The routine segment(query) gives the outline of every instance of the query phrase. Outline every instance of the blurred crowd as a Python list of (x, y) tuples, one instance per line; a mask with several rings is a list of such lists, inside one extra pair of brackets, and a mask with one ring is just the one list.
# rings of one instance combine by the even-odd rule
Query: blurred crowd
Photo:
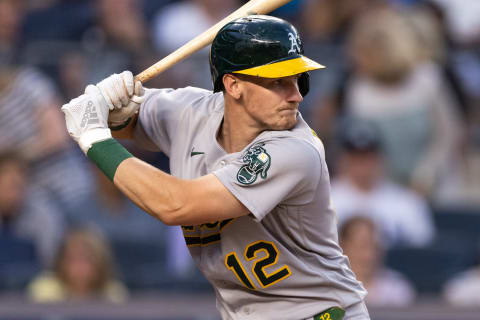
[[(302, 114), (324, 143), (332, 182), (332, 201), (338, 214), (340, 243), (355, 273), (369, 291), (367, 303), (372, 306), (409, 306), (420, 296), (435, 297), (457, 306), (480, 306), (480, 129), (480, 0), (294, 0), (272, 14), (293, 22), (303, 38), (306, 55), (328, 67), (311, 75), (310, 92), (301, 105)], [(131, 203), (90, 163), (68, 137), (60, 108), (62, 104), (81, 94), (87, 84), (97, 82), (113, 73), (129, 70), (137, 74), (211, 26), (246, 2), (241, 0), (0, 0), (0, 292), (20, 292), (36, 302), (47, 302), (99, 298), (114, 302), (123, 302), (133, 293), (143, 290), (202, 290), (208, 286), (193, 265), (179, 228), (164, 226)], [(178, 87), (193, 86), (212, 89), (208, 60), (209, 50), (205, 48), (148, 82), (147, 87)], [(168, 172), (169, 164), (165, 155), (138, 150), (122, 141), (133, 154)]]

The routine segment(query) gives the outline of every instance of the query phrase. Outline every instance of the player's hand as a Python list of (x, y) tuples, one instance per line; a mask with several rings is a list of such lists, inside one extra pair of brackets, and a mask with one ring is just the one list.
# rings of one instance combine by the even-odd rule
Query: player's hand
[(134, 79), (133, 74), (129, 71), (125, 71), (119, 74), (114, 74), (96, 84), (96, 86), (107, 103), (108, 107), (112, 112), (115, 108), (118, 109), (127, 106), (131, 96), (133, 95), (134, 89)]
[(140, 105), (143, 101), (144, 90), (140, 81), (135, 81), (133, 74), (129, 71), (125, 71), (120, 74), (114, 74), (103, 80), (96, 85), (102, 95), (107, 103), (111, 112), (108, 118), (108, 124), (113, 129), (121, 127), (136, 113), (137, 113)]
[(73, 99), (68, 103), (62, 106), (61, 110), (64, 111), (67, 129), (71, 137), (77, 142), (84, 153), (87, 153), (92, 144), (111, 138), (111, 133), (107, 126), (107, 120), (109, 111), (109, 107), (102, 95), (97, 87), (93, 85), (86, 86), (85, 94)]
[(134, 115), (137, 114), (141, 104), (144, 100), (144, 93), (145, 91), (140, 81), (136, 81), (135, 84), (134, 94), (130, 98), (128, 104), (120, 109), (115, 109), (109, 113), (108, 120), (108, 126), (113, 130), (119, 130), (126, 126)]

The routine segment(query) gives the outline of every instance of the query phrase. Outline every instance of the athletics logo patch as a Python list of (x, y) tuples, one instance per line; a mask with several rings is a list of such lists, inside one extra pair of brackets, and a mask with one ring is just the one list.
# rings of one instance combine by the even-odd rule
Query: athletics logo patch
[(264, 144), (258, 144), (249, 148), (243, 157), (242, 161), (246, 164), (242, 166), (237, 173), (237, 180), (242, 184), (249, 185), (256, 181), (258, 174), (264, 179), (267, 177), (267, 172), (270, 167), (271, 162), (271, 158), (267, 151), (263, 148)]

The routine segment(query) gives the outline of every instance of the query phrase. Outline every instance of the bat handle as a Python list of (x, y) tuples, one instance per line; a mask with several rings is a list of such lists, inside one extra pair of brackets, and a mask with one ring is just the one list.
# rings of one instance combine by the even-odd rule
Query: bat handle
[(138, 80), (139, 81), (143, 84), (152, 78), (160, 73), (161, 72), (152, 72), (150, 68), (149, 68), (134, 76), (134, 82), (135, 84)]
[(153, 66), (151, 67), (146, 69), (140, 73), (134, 76), (134, 82), (135, 84), (138, 80), (139, 81), (143, 84), (152, 78), (156, 76), (160, 73), (166, 69), (166, 67), (164, 70), (160, 70), (156, 68), (152, 68)]

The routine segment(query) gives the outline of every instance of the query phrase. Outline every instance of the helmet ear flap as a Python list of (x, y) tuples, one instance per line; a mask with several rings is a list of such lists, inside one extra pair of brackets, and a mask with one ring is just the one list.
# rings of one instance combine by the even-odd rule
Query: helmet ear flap
[(223, 74), (217, 77), (215, 83), (214, 81), (214, 86), (213, 91), (215, 92), (219, 92), (224, 90), (223, 79)]
[(305, 72), (301, 74), (301, 75), (298, 79), (298, 85), (300, 94), (304, 97), (308, 94), (309, 90), (309, 73), (307, 72)]

